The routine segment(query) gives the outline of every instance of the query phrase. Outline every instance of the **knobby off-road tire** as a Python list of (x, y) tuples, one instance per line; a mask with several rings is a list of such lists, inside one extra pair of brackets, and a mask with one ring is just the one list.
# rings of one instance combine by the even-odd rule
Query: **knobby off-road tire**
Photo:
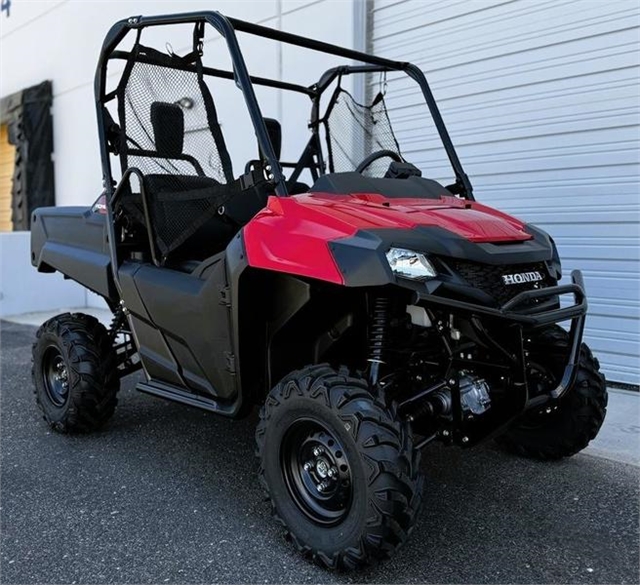
[(78, 313), (57, 315), (44, 323), (37, 332), (33, 350), (32, 374), (36, 401), (45, 421), (55, 430), (62, 433), (88, 432), (100, 429), (112, 416), (116, 407), (119, 384), (115, 354), (111, 340), (104, 326), (94, 317)]
[[(337, 371), (327, 365), (305, 367), (288, 375), (270, 392), (262, 409), (256, 433), (257, 455), (260, 461), (259, 478), (271, 503), (274, 517), (286, 528), (288, 537), (297, 550), (323, 567), (334, 569), (353, 569), (387, 557), (406, 540), (413, 528), (421, 501), (422, 477), (419, 472), (419, 455), (413, 448), (411, 432), (407, 424), (399, 419), (395, 411), (373, 396), (366, 381), (359, 377), (350, 376), (346, 368)], [(315, 483), (326, 483), (326, 489), (318, 495)], [(332, 468), (337, 474), (327, 478), (325, 471)]]
[[(583, 343), (581, 347), (577, 377), (560, 402), (557, 409), (548, 414), (536, 413), (527, 414), (523, 419), (498, 439), (499, 443), (514, 453), (531, 458), (546, 460), (553, 460), (574, 455), (586, 447), (590, 441), (596, 437), (605, 417), (608, 398), (605, 379), (599, 371), (599, 363), (587, 345)], [(534, 339), (530, 349), (530, 360), (548, 371), (551, 386), (555, 386), (561, 379), (569, 349), (569, 334), (557, 325), (542, 332)]]

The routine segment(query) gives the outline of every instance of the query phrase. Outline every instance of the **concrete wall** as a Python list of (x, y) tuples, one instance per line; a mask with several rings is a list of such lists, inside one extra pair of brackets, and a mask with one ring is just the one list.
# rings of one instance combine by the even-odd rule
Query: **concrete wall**
[[(352, 47), (354, 34), (353, 5), (350, 0), (272, 0), (199, 2), (190, 0), (178, 2), (146, 1), (36, 1), (12, 0), (10, 19), (3, 13), (0, 19), (0, 97), (49, 79), (53, 81), (53, 111), (56, 201), (58, 205), (90, 204), (99, 194), (101, 187), (101, 173), (96, 129), (93, 93), (93, 77), (100, 48), (106, 32), (115, 21), (133, 15), (179, 12), (214, 9), (231, 16)], [(327, 68), (341, 63), (340, 59), (291, 47), (278, 47), (278, 43), (241, 35), (240, 40), (251, 73), (311, 84)], [(214, 98), (218, 105), (220, 119), (237, 175), (248, 159), (255, 157), (255, 142), (239, 91), (232, 82), (221, 81), (213, 86)], [(260, 89), (259, 94), (265, 115), (280, 118), (285, 136), (283, 157), (297, 157), (308, 136), (309, 101), (303, 95), (283, 99), (278, 90)], [(208, 64), (226, 68), (228, 61), (225, 47), (212, 29), (206, 36), (205, 59)], [(147, 37), (163, 48), (167, 39), (177, 53), (185, 49), (183, 40), (159, 28)]]
[(0, 234), (0, 317), (29, 312), (52, 310), (65, 307), (82, 307), (87, 305), (87, 296), (85, 289), (73, 282), (66, 280), (59, 274), (41, 274), (31, 267), (30, 260), (30, 241), (28, 232), (14, 232)]
[[(101, 191), (101, 174), (95, 118), (93, 78), (99, 51), (106, 32), (115, 21), (131, 16), (214, 9), (231, 16), (350, 47), (354, 47), (354, 3), (350, 0), (217, 0), (213, 2), (183, 1), (179, 2), (147, 1), (12, 0), (10, 17), (0, 13), (0, 98), (48, 79), (53, 81), (53, 106), (56, 205), (90, 205)], [(87, 297), (77, 285), (62, 280), (59, 275), (37, 275), (28, 261), (28, 234), (0, 234), (0, 261), (3, 278), (0, 316), (73, 305), (79, 306), (100, 304), (100, 299), (91, 294)], [(240, 41), (250, 72), (257, 75), (312, 84), (325, 69), (343, 63), (340, 59), (241, 35)], [(239, 90), (230, 82), (215, 80), (212, 85), (220, 120), (237, 176), (248, 160), (256, 156), (256, 142)], [(304, 96), (284, 96), (277, 90), (257, 88), (263, 114), (280, 120), (283, 127), (283, 160), (297, 159), (308, 137), (309, 100)], [(210, 29), (205, 38), (205, 63), (227, 69), (229, 62), (225, 47), (216, 33)], [(187, 47), (182, 39), (166, 29), (156, 29), (142, 39), (163, 49), (168, 40), (176, 53), (182, 53)]]

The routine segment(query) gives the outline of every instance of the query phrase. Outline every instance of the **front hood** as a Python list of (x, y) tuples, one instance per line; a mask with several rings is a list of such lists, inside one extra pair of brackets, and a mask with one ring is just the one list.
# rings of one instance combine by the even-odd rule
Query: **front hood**
[(524, 231), (524, 225), (521, 221), (483, 205), (450, 196), (443, 196), (438, 199), (388, 198), (378, 194), (361, 194), (341, 195), (317, 193), (312, 193), (285, 199), (274, 199), (269, 202), (268, 209), (275, 213), (286, 213), (303, 214), (308, 220), (320, 223), (328, 220), (347, 235), (353, 235), (357, 230), (376, 229), (412, 229), (418, 226), (436, 226), (473, 242), (498, 242), (521, 241), (531, 239), (531, 235)]
[(456, 257), (493, 264), (527, 261), (532, 253), (536, 261), (549, 259), (552, 251), (548, 236), (512, 217), (478, 203), (447, 196), (438, 199), (388, 198), (378, 194), (361, 194), (345, 195), (311, 193), (290, 197), (270, 197), (267, 206), (245, 226), (243, 235), (249, 264), (255, 267), (289, 273), (352, 286), (366, 286), (382, 284), (395, 280), (383, 255), (390, 246), (405, 247), (444, 257)]

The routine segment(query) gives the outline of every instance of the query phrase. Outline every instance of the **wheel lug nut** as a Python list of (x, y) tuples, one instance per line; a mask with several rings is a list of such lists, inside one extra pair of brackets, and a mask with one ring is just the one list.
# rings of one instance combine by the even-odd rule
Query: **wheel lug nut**
[(333, 478), (336, 474), (337, 476), (337, 469), (334, 467), (333, 467), (329, 469), (327, 473), (328, 477)]
[(318, 492), (322, 492), (329, 487), (327, 483), (324, 481), (317, 485), (317, 490)]
[(319, 446), (313, 449), (313, 455), (317, 457), (324, 453), (324, 448), (323, 448)]
[(308, 461), (304, 464), (303, 469), (306, 471), (308, 471), (312, 469), (314, 465), (311, 461)]

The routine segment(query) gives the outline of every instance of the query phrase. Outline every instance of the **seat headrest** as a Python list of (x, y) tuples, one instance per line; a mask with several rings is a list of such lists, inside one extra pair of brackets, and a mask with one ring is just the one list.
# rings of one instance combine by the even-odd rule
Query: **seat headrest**
[(281, 126), (278, 120), (271, 118), (267, 118), (263, 118), (263, 119), (271, 142), (275, 153), (276, 158), (279, 160), (281, 156), (281, 151), (282, 133)]
[(153, 127), (156, 150), (161, 157), (170, 158), (182, 155), (184, 142), (184, 114), (181, 107), (177, 104), (156, 101), (151, 104), (151, 122)]

